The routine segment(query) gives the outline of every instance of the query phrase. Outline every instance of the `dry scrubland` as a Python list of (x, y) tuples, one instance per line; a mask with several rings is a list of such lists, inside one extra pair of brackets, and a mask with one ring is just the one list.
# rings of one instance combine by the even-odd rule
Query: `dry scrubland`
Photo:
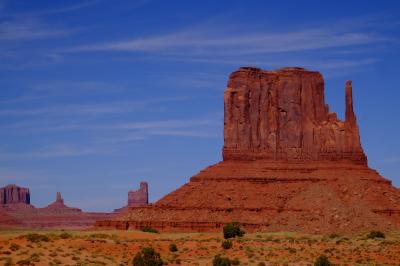
[[(132, 265), (132, 259), (138, 251), (145, 247), (152, 247), (160, 254), (166, 265), (212, 265), (212, 261), (215, 255), (220, 254), (231, 259), (237, 259), (241, 265), (312, 265), (318, 256), (325, 255), (335, 264), (344, 265), (400, 265), (400, 232), (388, 233), (385, 239), (368, 239), (365, 235), (349, 236), (329, 235), (331, 236), (297, 234), (293, 233), (261, 233), (247, 234), (243, 237), (232, 239), (232, 248), (226, 249), (222, 248), (223, 237), (222, 233), (149, 233), (134, 231), (31, 231), (9, 230), (0, 232), (0, 265)], [(176, 244), (178, 250), (174, 252), (170, 250), (170, 244)]]

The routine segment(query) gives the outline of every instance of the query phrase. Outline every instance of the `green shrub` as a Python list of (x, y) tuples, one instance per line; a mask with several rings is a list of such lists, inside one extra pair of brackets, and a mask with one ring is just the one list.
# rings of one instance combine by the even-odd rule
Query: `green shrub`
[(58, 236), (62, 239), (65, 239), (72, 238), (72, 235), (69, 233), (63, 232), (65, 233), (62, 233)]
[(132, 265), (137, 266), (162, 266), (163, 262), (161, 258), (159, 253), (156, 252), (153, 248), (147, 247), (148, 248), (143, 248), (141, 251), (136, 254), (132, 262)]
[(385, 238), (385, 234), (383, 232), (379, 231), (372, 231), (368, 233), (367, 237), (368, 239), (381, 238)]
[(6, 258), (4, 264), (4, 266), (10, 266), (14, 265), (14, 264), (11, 258)]
[(225, 240), (223, 241), (221, 246), (225, 249), (230, 249), (233, 245), (231, 240)]
[(339, 234), (333, 233), (329, 235), (329, 238), (334, 239), (334, 238), (338, 238), (341, 236)]
[(32, 234), (28, 234), (25, 236), (28, 241), (35, 243), (44, 242), (48, 242), (50, 240), (48, 236), (35, 233), (30, 233)]
[(221, 257), (220, 255), (216, 255), (213, 260), (213, 266), (228, 266), (232, 265), (231, 260), (229, 258), (225, 257)]
[(19, 245), (15, 243), (11, 243), (9, 247), (10, 250), (12, 251), (16, 251), (20, 249), (20, 245)]
[(241, 229), (240, 224), (236, 222), (226, 224), (223, 228), (223, 232), (225, 240), (226, 239), (237, 237), (241, 237), (244, 235), (244, 231), (242, 230)]
[(15, 264), (20, 265), (24, 265), (28, 266), (32, 265), (30, 260), (28, 259), (25, 259), (17, 261), (17, 263)]
[(322, 255), (318, 257), (314, 263), (314, 266), (330, 266), (332, 265), (329, 260), (325, 255)]
[(172, 252), (177, 252), (178, 250), (177, 246), (175, 245), (177, 244), (171, 243), (169, 246), (169, 250)]
[(145, 227), (141, 229), (142, 232), (155, 233), (159, 233), (159, 231), (153, 228), (149, 227)]
[(238, 258), (234, 258), (236, 259), (231, 260), (231, 264), (234, 265), (240, 265), (240, 262)]

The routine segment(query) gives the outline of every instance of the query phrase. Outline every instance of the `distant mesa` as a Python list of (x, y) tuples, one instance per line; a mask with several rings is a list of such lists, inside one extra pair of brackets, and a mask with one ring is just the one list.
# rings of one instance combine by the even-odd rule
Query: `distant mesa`
[(80, 209), (66, 206), (60, 192), (57, 192), (55, 201), (46, 207), (42, 208), (36, 208), (32, 205), (29, 204), (30, 200), (30, 196), (29, 189), (19, 187), (15, 185), (10, 185), (0, 189), (1, 202), (0, 207), (0, 228), (46, 228), (69, 229), (85, 229), (94, 225), (97, 220), (108, 219), (112, 218), (114, 214), (106, 213), (92, 213), (84, 212)]
[(14, 184), (11, 184), (4, 187), (0, 188), (0, 205), (19, 204), (30, 204), (30, 193), (28, 188), (20, 187)]
[(187, 183), (150, 206), (133, 207), (115, 218), (96, 222), (98, 228), (139, 229), (146, 226), (165, 231), (219, 231), (226, 222), (239, 221), (247, 230), (288, 231), (315, 233), (354, 233), (370, 230), (400, 230), (400, 191), (376, 171), (368, 167), (367, 157), (362, 149), (357, 121), (353, 106), (352, 83), (347, 81), (345, 87), (345, 121), (340, 120), (335, 113), (330, 112), (324, 97), (324, 80), (319, 72), (293, 67), (269, 71), (244, 66), (231, 74), (224, 95), (224, 144), (222, 149), (223, 161), (202, 170)]
[(140, 184), (140, 188), (137, 190), (133, 190), (128, 192), (128, 207), (133, 207), (147, 205), (149, 201), (148, 200), (148, 186), (147, 182), (141, 182)]
[(114, 210), (117, 212), (128, 210), (131, 207), (145, 206), (148, 205), (149, 201), (148, 196), (148, 183), (143, 181), (142, 181), (138, 190), (132, 190), (128, 192), (128, 201), (126, 206), (122, 208)]

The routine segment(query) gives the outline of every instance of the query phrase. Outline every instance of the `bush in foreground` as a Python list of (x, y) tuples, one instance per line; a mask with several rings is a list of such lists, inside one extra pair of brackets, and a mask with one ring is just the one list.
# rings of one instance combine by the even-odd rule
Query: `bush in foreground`
[(31, 242), (35, 243), (44, 242), (48, 242), (50, 240), (48, 236), (35, 233), (30, 233), (32, 234), (28, 234), (25, 236), (28, 241)]
[(175, 245), (177, 244), (171, 243), (169, 246), (169, 250), (172, 252), (177, 252), (178, 250), (177, 246)]
[(225, 257), (221, 257), (220, 255), (216, 255), (213, 260), (213, 266), (228, 266), (232, 265), (231, 260), (229, 258)]
[(153, 248), (149, 247), (145, 248), (144, 247), (141, 251), (136, 254), (132, 262), (132, 266), (162, 266), (163, 262), (159, 253), (156, 252)]
[(332, 265), (329, 260), (325, 255), (322, 255), (318, 257), (314, 263), (314, 266), (330, 266)]
[(232, 241), (230, 240), (224, 240), (221, 245), (224, 249), (230, 249), (233, 245)]
[(142, 232), (155, 233), (159, 233), (159, 231), (153, 228), (149, 227), (145, 227), (141, 229)]
[(242, 237), (244, 234), (245, 233), (241, 228), (240, 224), (236, 222), (226, 224), (223, 228), (223, 232), (225, 240), (226, 239), (237, 237)]
[(367, 238), (370, 239), (381, 238), (385, 238), (385, 234), (383, 232), (379, 231), (372, 231), (368, 233)]

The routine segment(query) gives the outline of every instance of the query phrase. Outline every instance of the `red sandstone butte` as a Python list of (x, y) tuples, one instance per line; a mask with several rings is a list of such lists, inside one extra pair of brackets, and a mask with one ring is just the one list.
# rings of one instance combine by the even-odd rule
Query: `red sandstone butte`
[(330, 112), (324, 98), (324, 81), (321, 73), (300, 68), (285, 68), (274, 71), (267, 71), (255, 68), (243, 67), (231, 74), (224, 95), (224, 130), (223, 161), (206, 168), (191, 178), (189, 182), (152, 205), (143, 207), (133, 207), (115, 219), (96, 222), (97, 226), (105, 228), (136, 229), (147, 226), (166, 231), (218, 231), (226, 222), (239, 221), (247, 230), (288, 231), (315, 233), (355, 233), (370, 230), (400, 230), (400, 191), (376, 171), (368, 167), (367, 159), (361, 145), (356, 116), (354, 112), (351, 81), (347, 81), (345, 90), (346, 112), (345, 121), (339, 120), (335, 113)]
[(30, 193), (28, 188), (19, 187), (14, 184), (10, 184), (12, 185), (8, 185), (5, 187), (0, 188), (0, 205), (17, 204), (21, 203), (24, 204), (30, 204)]
[(148, 197), (148, 183), (146, 182), (141, 182), (140, 184), (140, 188), (137, 190), (132, 190), (128, 192), (128, 201), (126, 206), (118, 209), (115, 209), (114, 212), (119, 212), (129, 210), (127, 209), (131, 207), (144, 206), (148, 205), (149, 202)]

